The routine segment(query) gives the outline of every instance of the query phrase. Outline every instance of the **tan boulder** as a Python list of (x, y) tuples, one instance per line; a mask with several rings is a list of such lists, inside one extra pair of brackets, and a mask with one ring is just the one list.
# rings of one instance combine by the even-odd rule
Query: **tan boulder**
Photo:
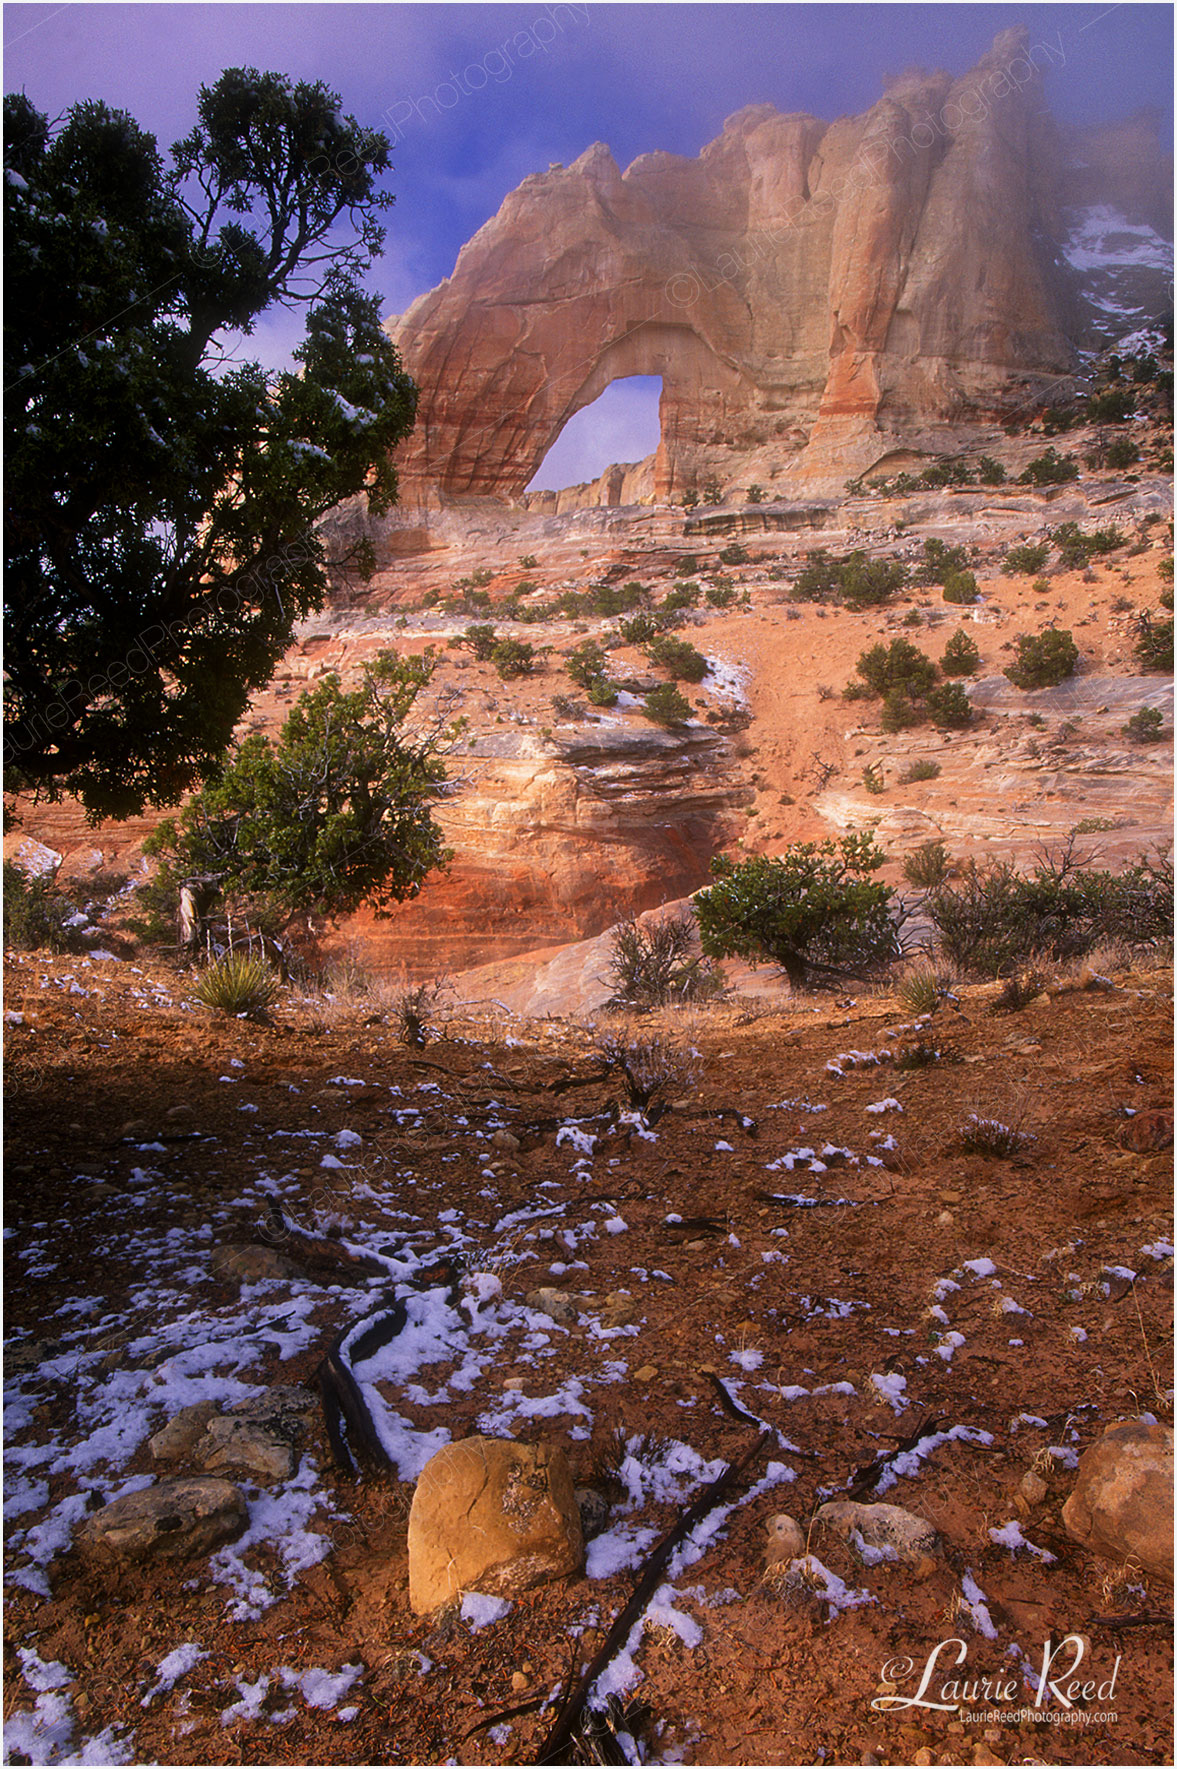
[(570, 1472), (563, 1452), (540, 1445), (527, 1445), (476, 1435), (445, 1447), (428, 1462), (417, 1482), (408, 1525), (410, 1604), (416, 1614), (430, 1613), (465, 1591), (511, 1597), (536, 1585), (575, 1573), (583, 1563), (584, 1549), (581, 1522)]
[(235, 1485), (221, 1478), (168, 1479), (109, 1502), (84, 1523), (78, 1541), (84, 1552), (131, 1561), (184, 1558), (206, 1553), (241, 1534), (249, 1521), (245, 1497)]
[(1100, 1556), (1115, 1562), (1135, 1561), (1146, 1574), (1173, 1583), (1173, 1510), (1174, 1440), (1171, 1428), (1132, 1419), (1112, 1426), (1080, 1458), (1077, 1482), (1061, 1513), (1068, 1533)]

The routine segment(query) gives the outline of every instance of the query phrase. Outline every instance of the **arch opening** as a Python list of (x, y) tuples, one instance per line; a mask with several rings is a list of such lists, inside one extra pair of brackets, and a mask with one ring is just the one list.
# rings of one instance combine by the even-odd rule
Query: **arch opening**
[(636, 375), (613, 379), (597, 398), (574, 413), (563, 426), (525, 490), (557, 491), (597, 479), (611, 465), (641, 461), (656, 451), (661, 440), (660, 409), (662, 375)]

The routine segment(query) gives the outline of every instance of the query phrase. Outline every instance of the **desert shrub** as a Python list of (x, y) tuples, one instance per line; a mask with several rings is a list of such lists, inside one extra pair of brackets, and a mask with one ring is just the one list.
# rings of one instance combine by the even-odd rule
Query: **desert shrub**
[(658, 615), (643, 611), (629, 618), (620, 621), (618, 630), (621, 637), (627, 644), (644, 644), (655, 638), (662, 629), (662, 620)]
[(537, 557), (532, 554), (524, 554), (519, 561), (520, 567), (525, 570), (533, 570), (537, 568), (539, 562)]
[(667, 635), (660, 635), (648, 643), (645, 649), (651, 661), (668, 672), (674, 680), (693, 682), (701, 681), (709, 667), (706, 658), (690, 642)]
[(200, 973), (192, 991), (202, 1004), (233, 1017), (253, 1017), (260, 1014), (272, 1004), (280, 990), (280, 978), (264, 957), (246, 950), (230, 950), (222, 955)]
[(630, 1107), (644, 1115), (656, 1101), (659, 1094), (686, 1090), (697, 1083), (699, 1072), (698, 1059), (692, 1053), (671, 1040), (656, 1036), (628, 1041), (609, 1034), (598, 1043), (597, 1050), (607, 1070), (619, 1072), (623, 1078)]
[(500, 679), (505, 681), (532, 674), (536, 666), (536, 656), (534, 648), (529, 642), (513, 639), (503, 639), (496, 643), (491, 652), (490, 659)]
[(946, 973), (938, 971), (924, 963), (904, 976), (896, 987), (896, 996), (901, 1006), (914, 1015), (923, 1016), (935, 1012), (942, 1000), (947, 998), (956, 999), (953, 995), (953, 979)]
[(866, 681), (851, 681), (842, 689), (842, 698), (848, 701), (853, 701), (871, 699), (875, 697), (874, 691)]
[(1078, 463), (1069, 457), (1062, 457), (1051, 447), (1042, 455), (1031, 461), (1019, 476), (1019, 483), (1040, 486), (1064, 483), (1076, 480), (1079, 476)]
[(428, 1016), (435, 1012), (447, 985), (444, 980), (424, 981), (413, 988), (401, 991), (393, 1001), (391, 1018), (395, 1033), (400, 1042), (414, 1048), (423, 1048), (427, 1043), (431, 1029), (428, 1023)]
[(456, 637), (450, 642), (452, 646), (470, 650), (477, 661), (490, 661), (496, 645), (499, 641), (494, 624), (478, 623), (467, 627), (462, 635)]
[(819, 602), (840, 601), (855, 611), (886, 602), (907, 581), (907, 568), (901, 561), (871, 560), (859, 549), (840, 559), (834, 559), (822, 548), (807, 554), (807, 563), (798, 575), (791, 593), (794, 600)]
[(927, 714), (938, 729), (959, 729), (967, 727), (973, 720), (973, 709), (964, 688), (956, 681), (941, 684), (930, 691), (926, 699)]
[(673, 613), (683, 610), (688, 610), (697, 606), (701, 598), (702, 592), (700, 584), (693, 580), (687, 580), (678, 585), (667, 594), (660, 605), (660, 610), (664, 613)]
[(736, 601), (737, 592), (734, 586), (730, 584), (717, 584), (707, 588), (705, 592), (705, 599), (710, 606), (721, 609), (728, 608)]
[(18, 950), (47, 949), (56, 953), (77, 952), (88, 948), (78, 929), (68, 924), (79, 915), (78, 907), (61, 892), (49, 876), (30, 877), (16, 862), (3, 861), (3, 877), (4, 943), (7, 948)]
[(1114, 440), (1102, 450), (1102, 461), (1097, 456), (1097, 462), (1118, 472), (1138, 463), (1141, 458), (1140, 447), (1129, 437), (1121, 437)]
[(615, 990), (609, 1006), (643, 1009), (714, 998), (724, 990), (723, 975), (716, 966), (697, 951), (694, 918), (687, 912), (678, 912), (641, 927), (631, 919), (621, 923), (615, 931), (611, 944), (608, 977)]
[(1020, 544), (1008, 549), (1001, 567), (1004, 574), (1033, 576), (1042, 571), (1049, 557), (1050, 547), (1048, 542)]
[(816, 976), (864, 975), (887, 967), (900, 953), (891, 889), (869, 878), (886, 860), (868, 833), (795, 845), (779, 857), (755, 856), (739, 861), (716, 855), (710, 866), (716, 881), (693, 899), (703, 952), (712, 958), (741, 957), (754, 964), (766, 960), (782, 967), (794, 987), (804, 987)]
[(682, 494), (680, 501), (681, 507), (685, 510), (690, 510), (696, 508), (699, 502), (699, 497), (697, 491), (690, 489)]
[(1012, 1159), (1025, 1154), (1037, 1138), (1031, 1133), (997, 1119), (969, 1113), (959, 1131), (960, 1146), (967, 1152), (991, 1159)]
[(1128, 737), (1135, 742), (1145, 744), (1160, 741), (1164, 733), (1164, 716), (1160, 709), (1152, 707), (1141, 707), (1121, 728), (1122, 734)]
[(686, 554), (679, 558), (674, 567), (674, 575), (678, 577), (689, 578), (697, 576), (700, 566), (698, 557), (693, 554)]
[(764, 488), (759, 484), (753, 484), (747, 488), (746, 497), (748, 503), (756, 505), (761, 503), (764, 498)]
[(933, 536), (925, 540), (923, 550), (924, 556), (923, 561), (914, 571), (912, 580), (916, 585), (925, 586), (944, 583), (949, 575), (966, 570), (968, 563), (968, 549), (962, 545), (952, 546)]
[(987, 485), (996, 485), (1004, 483), (1006, 478), (1006, 470), (1003, 465), (987, 455), (983, 455), (980, 459), (978, 466), (978, 476), (981, 483)]
[(749, 556), (746, 549), (741, 543), (735, 542), (722, 549), (719, 554), (720, 563), (727, 566), (734, 566), (747, 563)]
[(1135, 658), (1141, 669), (1147, 672), (1172, 672), (1174, 667), (1173, 642), (1174, 623), (1172, 617), (1165, 621), (1153, 621), (1150, 617), (1144, 616), (1134, 649)]
[(705, 483), (702, 494), (703, 502), (710, 506), (719, 506), (723, 501), (723, 494), (717, 480), (710, 480)]
[(559, 720), (567, 722), (578, 722), (584, 718), (587, 709), (584, 704), (569, 696), (561, 694), (552, 695), (551, 703), (552, 711)]
[(1019, 1011), (1028, 1005), (1042, 993), (1047, 979), (1043, 971), (1036, 966), (1031, 965), (1005, 979), (1001, 990), (989, 1007), (990, 1014), (1001, 1014)]
[(941, 773), (941, 765), (930, 759), (921, 759), (914, 760), (900, 777), (900, 784), (911, 784), (933, 779), (939, 777)]
[(1172, 860), (1144, 856), (1120, 875), (1079, 865), (1069, 845), (1058, 857), (1048, 857), (1027, 874), (1004, 862), (968, 866), (956, 887), (942, 886), (928, 899), (927, 908), (946, 958), (962, 971), (984, 977), (1005, 976), (1036, 960), (1059, 961), (1081, 957), (1105, 940), (1120, 939), (1129, 946), (1146, 946), (1173, 936)]
[(578, 686), (587, 690), (606, 677), (606, 657), (601, 647), (595, 640), (587, 639), (574, 648), (565, 658), (565, 668), (572, 681)]
[(978, 598), (978, 589), (975, 575), (970, 571), (957, 571), (949, 573), (945, 578), (942, 593), (944, 601), (951, 604), (965, 605), (975, 603)]
[(973, 475), (966, 461), (959, 457), (942, 457), (922, 470), (918, 480), (922, 487), (936, 489), (951, 485), (965, 486), (973, 482)]
[(903, 870), (906, 881), (917, 888), (928, 889), (935, 888), (943, 883), (948, 874), (949, 856), (944, 843), (938, 840), (928, 840), (904, 857)]
[(946, 677), (959, 677), (972, 675), (980, 665), (981, 654), (974, 640), (963, 628), (958, 628), (949, 638), (939, 666)]
[(862, 783), (866, 791), (873, 795), (882, 795), (886, 790), (886, 786), (878, 764), (868, 764), (862, 771)]
[(594, 707), (613, 707), (617, 702), (620, 690), (616, 684), (607, 678), (602, 677), (593, 681), (587, 689), (587, 699)]
[(536, 580), (524, 578), (516, 584), (513, 594), (513, 598), (525, 597), (533, 593), (540, 587)]
[(913, 728), (924, 722), (926, 715), (924, 705), (915, 703), (902, 688), (894, 688), (885, 695), (880, 717), (881, 730), (887, 734), (894, 734), (906, 729)]
[(1133, 415), (1137, 398), (1128, 388), (1112, 388), (1105, 391), (1091, 395), (1087, 403), (1087, 420), (1094, 424), (1123, 422)]
[(673, 682), (666, 682), (659, 685), (644, 696), (642, 704), (643, 714), (652, 721), (668, 728), (679, 727), (690, 720), (692, 707)]
[(897, 690), (914, 700), (924, 697), (934, 685), (938, 674), (937, 665), (908, 640), (899, 638), (887, 646), (880, 643), (860, 654), (856, 664), (857, 672), (875, 693), (884, 697)]
[(1080, 655), (1070, 632), (1064, 629), (1049, 629), (1041, 634), (1023, 634), (1016, 637), (1016, 659), (1003, 672), (1013, 685), (1026, 692), (1057, 685), (1073, 673)]

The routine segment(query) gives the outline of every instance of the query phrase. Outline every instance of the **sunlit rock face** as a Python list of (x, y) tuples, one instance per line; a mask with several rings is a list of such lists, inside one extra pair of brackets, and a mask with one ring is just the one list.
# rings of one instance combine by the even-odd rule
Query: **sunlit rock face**
[(452, 276), (389, 326), (422, 393), (418, 429), (400, 453), (403, 503), (425, 505), (458, 498), (519, 497), (567, 420), (620, 376), (661, 375), (661, 443), (653, 464), (653, 496), (663, 498), (736, 471), (739, 462), (769, 446), (800, 484), (841, 483), (913, 432), (930, 441), (964, 418), (991, 418), (1044, 392), (1072, 369), (1082, 320), (1058, 246), (1069, 230), (1061, 208), (1066, 152), (1042, 98), (1042, 78), (1063, 51), (1020, 30), (1002, 33), (981, 63), (957, 81), (944, 74), (902, 76), (868, 113), (829, 124), (762, 105), (740, 111), (694, 161), (661, 152), (641, 156), (623, 174), (605, 145), (594, 144), (571, 166), (527, 178), (462, 251)]

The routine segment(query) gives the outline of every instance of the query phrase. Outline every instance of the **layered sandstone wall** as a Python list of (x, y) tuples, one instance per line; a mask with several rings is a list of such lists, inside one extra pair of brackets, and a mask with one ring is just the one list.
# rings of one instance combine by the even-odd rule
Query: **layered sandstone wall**
[(738, 112), (695, 161), (664, 153), (642, 155), (622, 174), (607, 147), (597, 142), (572, 165), (526, 179), (460, 253), (453, 275), (389, 327), (422, 393), (417, 429), (400, 453), (403, 504), (426, 507), (457, 498), (520, 496), (567, 420), (620, 376), (661, 375), (661, 441), (654, 463), (652, 495), (670, 498), (770, 446), (799, 483), (836, 482), (870, 465), (899, 435), (1001, 410), (1065, 376), (1073, 366), (1073, 315), (1056, 257), (1063, 150), (1040, 90), (1049, 52), (1010, 30), (968, 75), (904, 76), (866, 115), (826, 123), (759, 105)]

